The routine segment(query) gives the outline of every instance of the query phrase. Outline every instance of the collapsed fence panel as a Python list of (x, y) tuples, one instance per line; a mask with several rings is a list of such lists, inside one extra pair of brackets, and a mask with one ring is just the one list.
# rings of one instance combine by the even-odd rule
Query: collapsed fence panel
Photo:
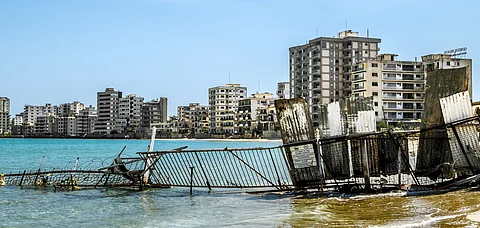
[(139, 152), (138, 154), (144, 159), (155, 159), (151, 170), (150, 184), (159, 185), (164, 185), (184, 187), (233, 188), (242, 188), (273, 187), (280, 189), (292, 185), (284, 152), (281, 147), (276, 147), (272, 148), (224, 149), (200, 150), (162, 151), (148, 152)]
[(277, 114), (277, 117), (281, 130), (282, 139), (285, 146), (286, 156), (288, 163), (293, 184), (297, 186), (304, 186), (313, 184), (318, 182), (322, 177), (321, 171), (324, 168), (319, 166), (323, 163), (319, 161), (318, 153), (319, 155), (318, 147), (312, 143), (303, 143), (295, 145), (289, 145), (289, 144), (311, 140), (315, 138), (310, 114), (304, 98), (294, 98), (292, 99), (282, 99), (274, 101)]

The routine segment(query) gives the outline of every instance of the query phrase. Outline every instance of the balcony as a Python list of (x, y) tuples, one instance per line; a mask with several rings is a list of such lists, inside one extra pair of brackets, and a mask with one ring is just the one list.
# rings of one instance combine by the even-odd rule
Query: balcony
[(383, 88), (385, 90), (402, 90), (402, 87), (400, 86), (390, 86), (384, 85)]
[(352, 81), (364, 80), (365, 79), (364, 75), (356, 75), (354, 76)]
[(364, 89), (364, 85), (357, 85), (353, 86), (352, 90), (360, 90)]

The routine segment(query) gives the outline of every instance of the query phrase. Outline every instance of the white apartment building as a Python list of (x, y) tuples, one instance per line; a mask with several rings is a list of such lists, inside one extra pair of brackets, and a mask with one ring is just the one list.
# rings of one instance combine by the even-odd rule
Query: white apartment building
[[(274, 103), (275, 99), (271, 93), (266, 92), (264, 93), (258, 93), (252, 94), (251, 98), (244, 99), (239, 101), (238, 116), (238, 124), (241, 135), (247, 131), (260, 133), (265, 130), (274, 130), (269, 127), (273, 125), (274, 119), (267, 116), (271, 114), (272, 108), (275, 109)], [(274, 111), (272, 115), (275, 115)]]
[(357, 33), (349, 30), (339, 33), (337, 37), (319, 37), (308, 41), (308, 44), (296, 46), (289, 48), (290, 60), (289, 78), (291, 94), (291, 98), (302, 97), (306, 99), (312, 117), (313, 127), (318, 127), (319, 104), (327, 104), (351, 95), (351, 66), (364, 60), (375, 59), (378, 53), (381, 40), (377, 38), (361, 37)]
[(425, 74), (422, 66), (422, 62), (412, 61), (396, 61), (396, 54), (381, 54), (374, 60), (367, 60), (353, 66), (352, 73), (352, 95), (358, 97), (373, 97), (375, 115), (378, 121), (397, 122), (401, 122), (421, 119), (423, 108), (425, 84)]
[(119, 108), (119, 117), (117, 120), (117, 128), (121, 129), (122, 132), (135, 131), (139, 129), (141, 118), (141, 108), (144, 102), (144, 98), (140, 97), (135, 94), (130, 94), (125, 97), (119, 99), (119, 103), (120, 107)]
[(279, 82), (277, 85), (277, 98), (280, 99), (290, 99), (290, 83), (288, 82)]
[(97, 112), (94, 107), (90, 106), (79, 111), (79, 113), (76, 117), (76, 125), (75, 130), (76, 128), (76, 133), (74, 134), (81, 136), (94, 133), (94, 125), (96, 121), (97, 117)]
[(21, 112), (20, 114), (16, 114), (14, 118), (13, 119), (13, 125), (15, 126), (19, 126), (23, 125), (24, 121), (23, 120), (23, 115)]
[(110, 134), (114, 130), (118, 130), (116, 126), (116, 122), (119, 116), (119, 110), (120, 98), (122, 98), (122, 92), (113, 90), (115, 88), (106, 88), (104, 92), (97, 92), (97, 120), (94, 126), (94, 133), (99, 134)]
[(243, 87), (239, 84), (227, 84), (224, 86), (220, 86), (209, 88), (208, 92), (210, 124), (210, 133), (217, 134), (239, 134), (239, 129), (237, 115), (239, 104), (239, 100), (247, 98), (247, 88)]
[(37, 117), (40, 116), (46, 115), (47, 116), (57, 116), (58, 114), (58, 106), (56, 106), (48, 103), (43, 106), (39, 106), (27, 105), (24, 106), (23, 119), (25, 125), (33, 126)]
[(5, 132), (9, 132), (10, 120), (10, 99), (6, 97), (0, 97), (0, 134), (2, 134)]

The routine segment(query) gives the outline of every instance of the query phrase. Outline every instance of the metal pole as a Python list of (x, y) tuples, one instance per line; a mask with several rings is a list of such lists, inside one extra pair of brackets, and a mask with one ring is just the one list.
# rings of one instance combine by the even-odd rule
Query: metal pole
[(191, 176), (190, 181), (190, 195), (192, 195), (193, 191), (193, 180), (194, 168), (196, 167), (192, 166), (189, 168), (191, 169), (190, 178)]
[(209, 180), (201, 163), (201, 161), (198, 156), (197, 152), (194, 153), (199, 164), (201, 168), (203, 174), (206, 180), (206, 183), (208, 187), (209, 191), (211, 191), (211, 187), (209, 181)]

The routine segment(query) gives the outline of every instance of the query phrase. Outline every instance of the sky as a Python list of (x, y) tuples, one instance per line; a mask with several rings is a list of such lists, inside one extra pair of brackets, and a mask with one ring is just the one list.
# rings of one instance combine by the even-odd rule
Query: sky
[(475, 75), (479, 57), (480, 17), (478, 13), (480, 1), (409, 0), (395, 1), (374, 0), (370, 1), (342, 0), (329, 1), (307, 0), (286, 1), (280, 0), (66, 0), (2, 0), (0, 4), (0, 95), (10, 98), (12, 116), (23, 111), (24, 105), (58, 104), (79, 101), (87, 105), (96, 106), (96, 93), (112, 87), (126, 94), (136, 94), (150, 100), (161, 97), (168, 97), (168, 115), (175, 115), (178, 106), (196, 102), (207, 105), (209, 88), (229, 83), (238, 83), (248, 88), (248, 93), (263, 92), (275, 93), (278, 82), (288, 81), (289, 57), (288, 48), (302, 44), (318, 36), (336, 36), (339, 31), (350, 29), (365, 37), (368, 28), (370, 37), (381, 38), (380, 53), (397, 53), (399, 60), (413, 60), (427, 54), (442, 53), (446, 50), (462, 47), (468, 47), (467, 58), (473, 59), (473, 101), (480, 101), (479, 79)]

